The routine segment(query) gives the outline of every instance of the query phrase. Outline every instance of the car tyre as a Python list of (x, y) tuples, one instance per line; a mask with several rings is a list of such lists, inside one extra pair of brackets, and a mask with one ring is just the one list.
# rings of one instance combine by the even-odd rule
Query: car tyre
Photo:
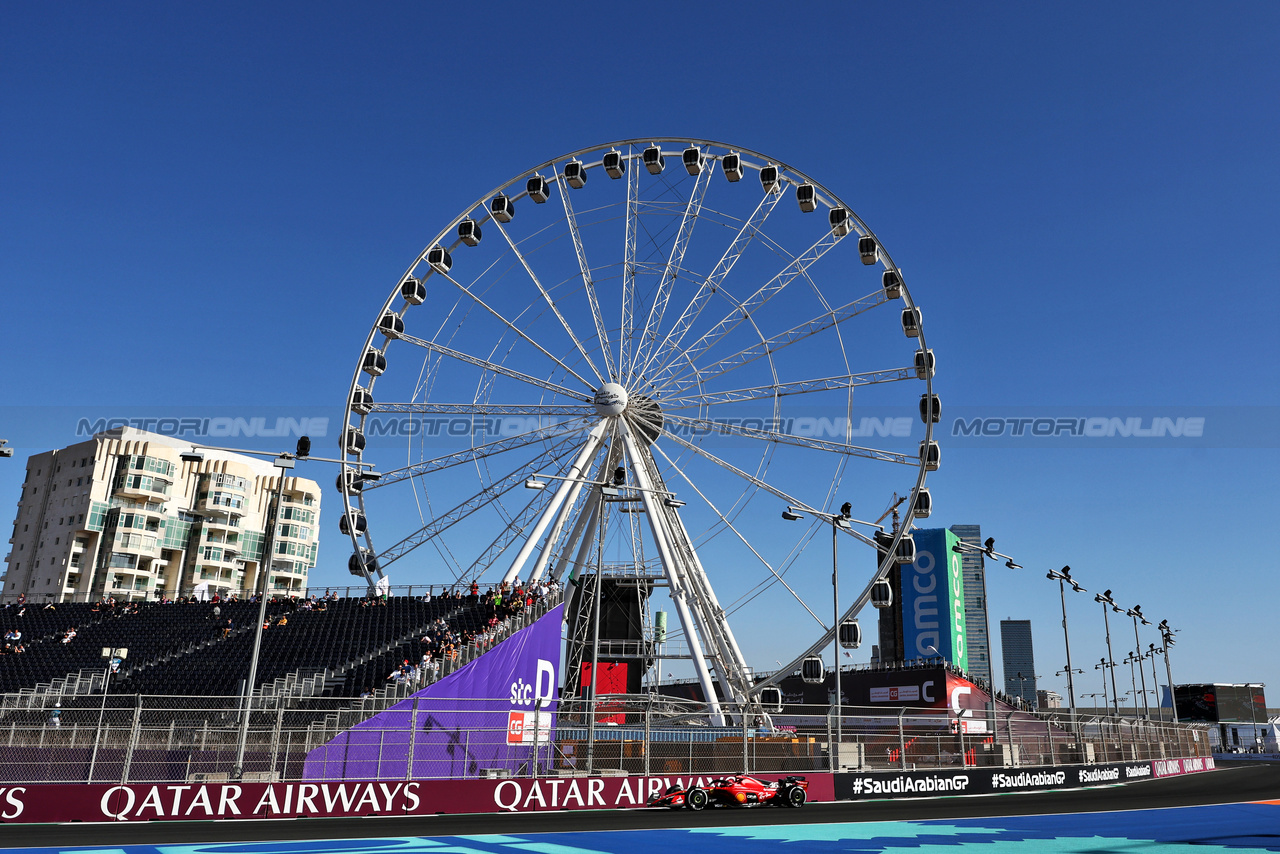
[(685, 799), (686, 804), (689, 809), (696, 811), (704, 809), (709, 804), (709, 796), (706, 790), (695, 787), (689, 789), (686, 794)]
[(784, 803), (789, 807), (797, 808), (803, 806), (807, 800), (807, 795), (806, 790), (798, 786), (792, 786), (784, 793)]

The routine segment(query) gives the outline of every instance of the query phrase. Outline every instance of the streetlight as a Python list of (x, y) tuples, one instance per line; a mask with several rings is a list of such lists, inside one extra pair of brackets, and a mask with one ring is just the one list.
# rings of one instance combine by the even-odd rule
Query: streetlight
[(1061, 606), (1062, 606), (1062, 626), (1064, 630), (1064, 640), (1066, 651), (1066, 671), (1070, 713), (1073, 729), (1076, 721), (1076, 707), (1073, 682), (1073, 672), (1084, 672), (1080, 670), (1073, 670), (1071, 660), (1067, 616), (1065, 605), (1065, 585), (1069, 583), (1076, 593), (1088, 592), (1077, 582), (1071, 578), (1069, 565), (1065, 565), (1061, 570), (1050, 570), (1046, 577), (1050, 579), (1059, 581)]
[(128, 649), (124, 647), (115, 648), (109, 647), (101, 647), (101, 657), (105, 660), (102, 701), (100, 713), (88, 775), (88, 782), (93, 783), (93, 775), (102, 734), (105, 708), (110, 676), (114, 664), (117, 668), (128, 655)]
[[(1136, 605), (1124, 613), (1133, 618), (1135, 635), (1135, 655), (1140, 659), (1142, 655), (1141, 644), (1138, 632), (1138, 624), (1140, 620), (1143, 625), (1151, 625), (1142, 614), (1140, 605)], [(1150, 710), (1147, 700), (1145, 678), (1145, 674), (1140, 664), (1138, 669), (1142, 684), (1142, 694), (1145, 716), (1150, 720)], [(1135, 715), (1137, 710), (1135, 702)]]
[(1019, 683), (1019, 698), (1022, 702), (1031, 706), (1033, 711), (1039, 707), (1035, 697), (1030, 701), (1027, 700), (1025, 692), (1025, 682), (1032, 681), (1042, 677), (1038, 675), (1023, 676), (1022, 672), (1018, 672), (1015, 677)]
[[(1107, 684), (1107, 671), (1108, 663), (1106, 658), (1101, 658), (1099, 663), (1094, 666), (1096, 670), (1102, 670), (1102, 684), (1103, 690), (1102, 695), (1104, 699), (1104, 708), (1110, 704), (1106, 690)], [(1096, 694), (1092, 696), (1098, 696)]]
[[(840, 746), (842, 742), (842, 707), (840, 661), (840, 624), (841, 614), (839, 606), (838, 581), (837, 536), (840, 529), (851, 530), (851, 502), (844, 502), (838, 515), (815, 510), (811, 510), (815, 515), (832, 525), (832, 574), (833, 596), (833, 646), (834, 682), (835, 742), (836, 746), (832, 760), (833, 768), (838, 768)], [(782, 518), (790, 522), (805, 518), (796, 508), (788, 506), (782, 513)]]
[(1156, 626), (1162, 637), (1162, 647), (1160, 651), (1164, 657), (1171, 698), (1171, 706), (1174, 724), (1179, 723), (1176, 705), (1176, 694), (1171, 674), (1168, 650), (1176, 641), (1174, 637), (1175, 630), (1170, 627), (1167, 620), (1163, 620)]
[(1110, 662), (1111, 669), (1112, 699), (1116, 716), (1119, 716), (1118, 690), (1115, 683), (1115, 665), (1110, 636), (1108, 607), (1112, 608), (1118, 612), (1121, 610), (1115, 604), (1111, 596), (1111, 590), (1107, 589), (1104, 593), (1095, 595), (1095, 602), (1101, 603), (1103, 607), (1104, 621), (1106, 632), (1106, 641), (1108, 652), (1106, 660)]
[(259, 663), (263, 630), (266, 617), (268, 585), (275, 546), (286, 471), (294, 468), (295, 462), (293, 455), (281, 454), (272, 462), (279, 471), (277, 487), (269, 514), (267, 527), (269, 535), (264, 545), (263, 559), (259, 562), (259, 588), (260, 606), (255, 628), (255, 635), (248, 679), (245, 689), (245, 705), (241, 721), (240, 734), (235, 764), (233, 768), (233, 779), (242, 779), (243, 769), (252, 704), (252, 698)]
[[(1154, 643), (1149, 643), (1148, 647), (1148, 651), (1144, 654), (1144, 658), (1150, 658), (1152, 666), (1153, 680), (1151, 692), (1157, 703), (1157, 709), (1160, 709), (1160, 700), (1158, 692), (1158, 677), (1155, 659), (1159, 651)], [(1163, 715), (1161, 711), (1161, 720), (1163, 720)]]
[[(1134, 717), (1138, 718), (1138, 693), (1137, 680), (1135, 674), (1135, 664), (1139, 665), (1136, 669), (1140, 671), (1141, 669), (1140, 665), (1141, 659), (1140, 653), (1130, 651), (1122, 662), (1130, 664), (1131, 670), (1131, 684), (1134, 707)], [(1143, 701), (1145, 706), (1145, 695)]]
[[(1096, 698), (1100, 696), (1104, 698), (1103, 708), (1108, 704), (1105, 692), (1091, 692), (1089, 693), (1084, 693), (1080, 696), (1084, 698), (1089, 698), (1094, 700), (1093, 707), (1097, 709)], [(1104, 688), (1105, 686), (1105, 678), (1104, 680)]]

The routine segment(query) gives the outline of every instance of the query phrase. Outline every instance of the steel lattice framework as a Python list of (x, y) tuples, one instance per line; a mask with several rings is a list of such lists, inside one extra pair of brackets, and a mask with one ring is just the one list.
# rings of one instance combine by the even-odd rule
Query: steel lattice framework
[[(856, 490), (862, 518), (875, 518), (892, 490), (907, 496), (904, 521), (885, 553), (873, 535), (875, 523), (841, 529), (873, 551), (867, 583), (841, 619), (852, 619), (863, 609), (921, 502), (926, 472), (936, 467), (934, 358), (926, 346), (921, 315), (895, 263), (857, 213), (825, 186), (782, 162), (745, 148), (704, 140), (662, 138), (623, 141), (576, 151), (538, 165), (478, 198), (423, 247), (384, 299), (363, 342), (347, 395), (343, 447), (343, 526), (353, 546), (352, 571), (373, 585), (391, 569), (460, 582), (555, 578), (571, 585), (583, 569), (605, 560), (659, 568), (695, 672), (719, 722), (831, 641), (836, 630), (803, 601), (809, 581), (791, 570), (845, 488)], [(821, 627), (818, 638), (769, 680), (755, 677), (728, 617), (768, 590), (794, 598)], [(759, 569), (726, 579), (738, 599), (722, 607), (711, 579), (723, 566)], [(889, 411), (896, 417), (858, 417), (854, 393)], [(811, 520), (801, 527), (774, 522), (783, 503)], [(371, 464), (384, 471), (375, 482), (356, 473)], [(722, 687), (726, 711), (713, 702)]]

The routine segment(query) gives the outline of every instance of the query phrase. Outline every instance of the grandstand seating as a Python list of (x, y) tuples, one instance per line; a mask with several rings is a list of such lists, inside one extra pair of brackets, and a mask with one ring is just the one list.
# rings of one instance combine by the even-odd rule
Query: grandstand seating
[[(102, 673), (102, 647), (128, 647), (128, 658), (109, 688), (112, 694), (228, 696), (240, 693), (252, 653), (259, 604), (221, 601), (219, 618), (213, 618), (213, 603), (142, 603), (135, 612), (121, 613), (84, 604), (61, 604), (51, 611), (32, 604), (21, 617), (17, 607), (0, 608), (0, 635), (16, 627), (22, 631), (26, 652), (0, 656), (0, 693), (34, 689), (86, 669)], [(330, 675), (318, 693), (354, 697), (365, 688), (385, 688), (387, 674), (405, 659), (417, 664), (426, 646), (418, 639), (439, 619), (456, 634), (483, 630), (489, 613), (473, 599), (436, 598), (429, 602), (407, 597), (390, 597), (377, 605), (353, 597), (325, 603), (325, 610), (304, 610), (287, 601), (268, 604), (268, 628), (264, 631), (256, 684), (257, 688), (292, 674), (309, 676), (325, 670)], [(61, 643), (62, 633), (74, 626), (78, 635), (69, 643)], [(222, 631), (229, 617), (234, 627), (227, 638)]]

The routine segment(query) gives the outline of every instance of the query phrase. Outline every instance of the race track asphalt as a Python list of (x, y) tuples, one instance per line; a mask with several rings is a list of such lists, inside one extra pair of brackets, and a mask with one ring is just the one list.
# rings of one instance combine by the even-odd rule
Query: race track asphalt
[(698, 813), (643, 809), (391, 817), (174, 822), (168, 821), (46, 825), (0, 824), (0, 848), (50, 847), (118, 848), (122, 846), (322, 839), (365, 839), (383, 837), (439, 837), (478, 834), (517, 834), (708, 827), (950, 819), (1100, 812), (1280, 800), (1280, 764), (1253, 764), (1241, 767), (1224, 767), (1212, 772), (1114, 786), (1036, 793), (807, 804), (803, 809), (708, 810)]

